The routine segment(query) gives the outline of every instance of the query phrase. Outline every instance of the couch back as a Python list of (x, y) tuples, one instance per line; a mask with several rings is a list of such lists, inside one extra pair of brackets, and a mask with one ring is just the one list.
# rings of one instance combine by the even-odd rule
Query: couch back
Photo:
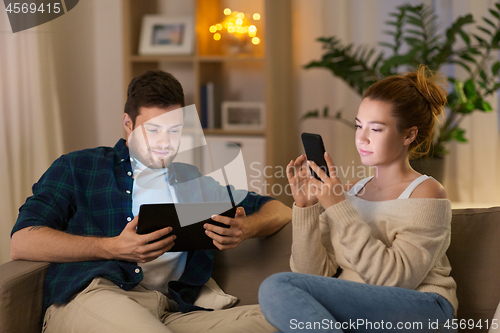
[[(447, 253), (452, 267), (452, 275), (457, 283), (457, 294), (459, 302), (458, 319), (473, 320), (477, 324), (481, 319), (483, 328), (467, 329), (467, 332), (474, 332), (487, 331), (486, 320), (491, 326), (491, 320), (500, 301), (500, 206), (486, 209), (465, 209), (453, 210), (452, 229), (452, 239), (450, 247)], [(258, 302), (258, 290), (260, 285), (265, 278), (277, 272), (290, 271), (289, 264), (291, 249), (291, 224), (287, 224), (280, 232), (267, 238), (247, 240), (234, 249), (225, 251), (216, 252), (216, 263), (213, 275), (223, 290), (241, 299), (239, 305), (254, 304)]]
[(491, 325), (491, 320), (500, 301), (500, 206), (486, 209), (465, 209), (453, 210), (451, 244), (447, 254), (451, 264), (452, 270), (451, 274), (457, 283), (457, 294), (459, 302), (458, 318), (467, 321), (472, 319), (476, 325), (481, 320), (482, 328), (477, 327), (467, 332), (488, 332), (487, 325)]

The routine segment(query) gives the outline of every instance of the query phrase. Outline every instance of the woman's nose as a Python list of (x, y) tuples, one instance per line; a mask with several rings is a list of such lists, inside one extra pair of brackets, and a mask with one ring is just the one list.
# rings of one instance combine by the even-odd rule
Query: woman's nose
[(356, 134), (356, 140), (360, 143), (369, 143), (369, 141), (368, 137), (363, 129), (358, 129), (357, 133)]

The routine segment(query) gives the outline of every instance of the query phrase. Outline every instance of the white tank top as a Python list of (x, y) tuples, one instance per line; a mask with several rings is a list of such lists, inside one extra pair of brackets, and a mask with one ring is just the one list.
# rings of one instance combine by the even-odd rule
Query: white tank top
[[(403, 192), (398, 198), (399, 199), (408, 199), (417, 186), (421, 184), (424, 181), (428, 179), (433, 178), (432, 177), (425, 175), (421, 175), (421, 176), (415, 179)], [(366, 185), (373, 177), (373, 176), (362, 179), (362, 180), (359, 181), (350, 189), (349, 194), (356, 196)]]

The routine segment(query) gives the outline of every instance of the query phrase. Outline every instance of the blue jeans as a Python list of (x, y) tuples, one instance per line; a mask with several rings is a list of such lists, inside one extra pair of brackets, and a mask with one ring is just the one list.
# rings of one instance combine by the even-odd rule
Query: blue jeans
[(259, 291), (259, 302), (266, 319), (274, 326), (283, 332), (428, 332), (455, 332), (442, 326), (449, 320), (449, 325), (454, 316), (454, 310), (450, 302), (438, 294), (421, 292), (415, 290), (393, 287), (369, 285), (340, 279), (297, 273), (279, 273), (270, 277), (263, 282)]

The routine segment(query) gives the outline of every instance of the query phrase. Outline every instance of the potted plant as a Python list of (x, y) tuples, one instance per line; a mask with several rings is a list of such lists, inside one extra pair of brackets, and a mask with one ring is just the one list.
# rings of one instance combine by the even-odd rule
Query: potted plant
[[(459, 126), (465, 117), (476, 111), (491, 112), (492, 108), (485, 98), (499, 90), (500, 63), (497, 58), (500, 47), (500, 2), (495, 4), (495, 8), (489, 10), (491, 18), (483, 17), (480, 25), (476, 22), (471, 14), (458, 17), (446, 30), (444, 35), (437, 30), (438, 18), (427, 5), (405, 5), (397, 7), (396, 11), (390, 14), (391, 20), (386, 22), (390, 29), (386, 33), (392, 36), (392, 43), (378, 43), (390, 49), (392, 54), (388, 56), (372, 47), (360, 45), (356, 47), (353, 43), (345, 45), (336, 37), (323, 37), (316, 39), (322, 44), (323, 54), (321, 59), (309, 62), (304, 68), (324, 68), (330, 70), (332, 74), (340, 78), (361, 96), (368, 87), (382, 78), (401, 72), (412, 70), (422, 63), (432, 70), (439, 71), (443, 65), (452, 65), (461, 66), (466, 74), (464, 77), (448, 77), (452, 89), (449, 92), (447, 105), (444, 118), (439, 125), (439, 129), (429, 151), (421, 154), (429, 160), (435, 159), (442, 160), (448, 152), (445, 146), (449, 141), (467, 142), (464, 129)], [(329, 114), (329, 109), (327, 105), (321, 113), (317, 109), (306, 113), (302, 118), (321, 117), (338, 120), (355, 128), (354, 124), (342, 117), (341, 111), (337, 111), (333, 116)], [(495, 51), (497, 56), (496, 61), (492, 59)]]

